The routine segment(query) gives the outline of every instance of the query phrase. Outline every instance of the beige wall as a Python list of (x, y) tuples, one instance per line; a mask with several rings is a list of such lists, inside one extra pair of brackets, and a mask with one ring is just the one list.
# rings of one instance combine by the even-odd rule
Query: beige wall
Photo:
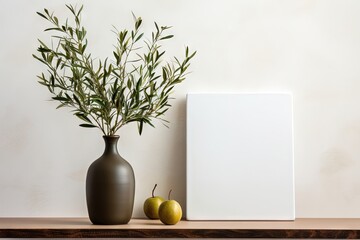
[[(90, 46), (94, 56), (104, 57), (111, 54), (114, 35), (110, 32), (112, 24), (121, 28), (130, 26), (132, 19), (131, 10), (144, 19), (144, 29), (149, 33), (154, 20), (161, 24), (172, 25), (175, 39), (167, 45), (169, 54), (180, 54), (186, 44), (198, 51), (188, 80), (176, 89), (173, 107), (166, 117), (172, 122), (169, 130), (158, 123), (156, 130), (146, 126), (142, 137), (138, 137), (135, 125), (130, 125), (121, 130), (120, 152), (133, 166), (136, 173), (136, 199), (134, 217), (142, 217), (142, 203), (149, 195), (154, 184), (158, 183), (158, 194), (165, 195), (171, 187), (174, 196), (185, 208), (185, 96), (187, 92), (274, 92), (291, 91), (294, 97), (296, 208), (296, 217), (360, 217), (360, 109), (358, 105), (360, 101), (360, 1), (341, 0), (317, 1), (300, 1), (177, 0), (115, 1), (86, 1), (83, 18), (88, 30)], [(66, 9), (63, 1), (32, 1), (5, 1), (1, 2), (0, 15), (1, 30), (0, 47), (0, 216), (87, 216), (84, 194), (84, 182), (87, 166), (103, 152), (103, 144), (100, 131), (77, 128), (79, 123), (68, 110), (55, 110), (55, 103), (46, 101), (51, 96), (37, 82), (36, 75), (43, 69), (31, 56), (37, 46), (36, 38), (45, 38), (42, 31), (47, 25), (34, 13), (45, 7), (55, 10), (59, 15), (64, 16)], [(231, 204), (231, 198), (224, 197), (224, 204)]]

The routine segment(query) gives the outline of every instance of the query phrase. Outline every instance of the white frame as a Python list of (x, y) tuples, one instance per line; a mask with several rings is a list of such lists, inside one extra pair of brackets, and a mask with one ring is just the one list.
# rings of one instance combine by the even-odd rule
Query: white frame
[(188, 94), (187, 99), (187, 208), (186, 215), (188, 220), (295, 220), (294, 174), (293, 143), (293, 119), (292, 94), (205, 94)]

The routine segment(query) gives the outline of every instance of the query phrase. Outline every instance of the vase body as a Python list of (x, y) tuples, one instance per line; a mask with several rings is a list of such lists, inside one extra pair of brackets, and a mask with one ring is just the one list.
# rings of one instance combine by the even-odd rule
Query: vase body
[(120, 136), (104, 136), (105, 146), (105, 150), (102, 156), (93, 162), (88, 169), (86, 180), (86, 196), (89, 218), (93, 224), (107, 225), (126, 224), (130, 221), (132, 214), (134, 202), (135, 186), (135, 179), (133, 169), (129, 163), (119, 155), (117, 148), (117, 143)]

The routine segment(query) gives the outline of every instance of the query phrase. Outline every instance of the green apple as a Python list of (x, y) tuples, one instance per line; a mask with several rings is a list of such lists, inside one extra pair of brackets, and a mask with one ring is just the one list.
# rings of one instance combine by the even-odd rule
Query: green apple
[(172, 190), (169, 191), (168, 201), (165, 201), (160, 205), (159, 210), (159, 217), (161, 221), (161, 222), (167, 225), (174, 225), (180, 221), (182, 217), (182, 209), (180, 205), (177, 201), (173, 200), (170, 199), (170, 195)]
[(159, 206), (165, 201), (162, 197), (158, 196), (154, 196), (154, 192), (157, 186), (157, 184), (156, 183), (152, 191), (152, 197), (149, 198), (144, 202), (143, 209), (146, 216), (151, 219), (159, 219), (159, 215), (158, 214), (159, 210)]

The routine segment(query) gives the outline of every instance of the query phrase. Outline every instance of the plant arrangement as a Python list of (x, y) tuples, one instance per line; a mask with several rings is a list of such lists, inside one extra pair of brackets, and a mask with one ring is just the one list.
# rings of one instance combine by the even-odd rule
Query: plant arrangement
[(175, 56), (171, 62), (162, 61), (165, 53), (162, 49), (162, 43), (174, 36), (167, 33), (170, 27), (166, 26), (160, 26), (155, 22), (155, 28), (149, 39), (144, 37), (144, 33), (141, 31), (142, 19), (134, 16), (134, 29), (119, 31), (115, 29), (116, 41), (111, 59), (99, 60), (93, 57), (88, 51), (88, 41), (86, 37), (87, 32), (81, 21), (81, 14), (83, 7), (78, 8), (66, 4), (74, 19), (72, 25), (68, 19), (63, 23), (53, 14), (46, 9), (38, 14), (49, 22), (52, 26), (44, 30), (54, 33), (51, 37), (52, 46), (39, 39), (40, 45), (37, 50), (38, 54), (32, 56), (46, 66), (47, 70), (39, 75), (39, 83), (46, 87), (53, 96), (52, 99), (60, 103), (57, 108), (66, 107), (72, 108), (75, 116), (82, 120), (81, 127), (94, 128), (99, 128), (105, 136), (115, 135), (120, 128), (129, 123), (137, 122), (139, 134), (141, 134), (145, 123), (154, 127), (151, 120), (158, 119), (166, 125), (167, 121), (162, 117), (171, 105), (169, 104), (170, 96), (175, 86), (185, 80), (191, 60), (197, 52), (190, 52), (189, 48), (185, 47), (185, 57), (181, 60)]

